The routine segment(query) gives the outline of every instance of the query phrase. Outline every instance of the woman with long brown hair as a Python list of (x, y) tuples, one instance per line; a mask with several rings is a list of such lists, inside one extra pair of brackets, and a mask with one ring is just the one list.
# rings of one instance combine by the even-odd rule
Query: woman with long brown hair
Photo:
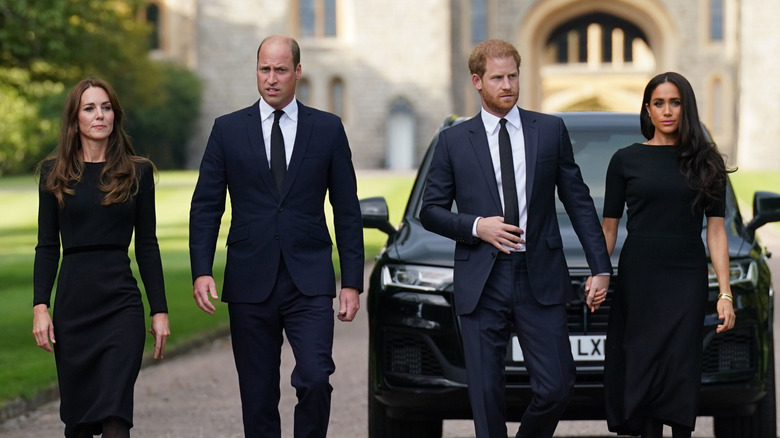
[(724, 219), (727, 172), (723, 159), (702, 128), (692, 87), (679, 73), (667, 72), (655, 77), (646, 85), (640, 115), (641, 131), (648, 141), (631, 145), (617, 151), (611, 159), (607, 173), (602, 226), (610, 255), (615, 246), (620, 218), (627, 206), (627, 236), (620, 255), (617, 283), (608, 324), (605, 366), (605, 394), (608, 425), (613, 432), (650, 438), (661, 438), (663, 424), (671, 425), (674, 438), (690, 437), (695, 424), (701, 377), (702, 325), (709, 292), (706, 255), (701, 236), (703, 223), (706, 217), (706, 243), (720, 287), (717, 310), (722, 323), (715, 329), (719, 333), (733, 328), (735, 322), (729, 278), (729, 253)]
[[(122, 124), (124, 116), (116, 94), (109, 84), (97, 78), (86, 78), (71, 89), (66, 100), (58, 146), (40, 165), (38, 232), (34, 270), (33, 334), (39, 347), (55, 354), (61, 400), (60, 413), (65, 426), (65, 437), (81, 438), (100, 434), (104, 437), (128, 437), (132, 422), (134, 384), (140, 369), (145, 339), (144, 309), (140, 292), (130, 266), (128, 249), (134, 234), (136, 260), (145, 288), (152, 316), (150, 332), (155, 338), (154, 358), (162, 357), (169, 328), (161, 260), (156, 234), (154, 183), (155, 168), (149, 160), (136, 155)], [(57, 283), (52, 320), (49, 309), (55, 278)]]

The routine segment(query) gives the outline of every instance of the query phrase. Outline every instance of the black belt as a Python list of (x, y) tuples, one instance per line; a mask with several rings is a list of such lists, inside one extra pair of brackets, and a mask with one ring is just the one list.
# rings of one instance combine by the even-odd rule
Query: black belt
[(63, 256), (71, 255), (77, 253), (97, 251), (127, 251), (127, 247), (123, 245), (117, 244), (98, 244), (96, 245), (88, 245), (73, 247), (65, 248), (63, 251)]

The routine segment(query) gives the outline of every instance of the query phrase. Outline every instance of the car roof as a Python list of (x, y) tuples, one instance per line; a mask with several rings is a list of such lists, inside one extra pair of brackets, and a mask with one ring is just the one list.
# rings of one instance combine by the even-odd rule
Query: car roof
[[(639, 127), (639, 114), (635, 113), (600, 111), (575, 111), (573, 112), (563, 112), (553, 113), (553, 115), (561, 117), (567, 126), (575, 127), (579, 130), (586, 130), (590, 127), (599, 130), (604, 130), (605, 127)], [(459, 124), (469, 119), (469, 117), (451, 115), (446, 117), (442, 124), (442, 128)]]
[(621, 128), (634, 128), (639, 129), (639, 114), (635, 113), (610, 112), (602, 111), (592, 111), (590, 112), (564, 112), (554, 114), (563, 118), (567, 127), (574, 128), (578, 130), (588, 130), (589, 126), (596, 130), (603, 130), (610, 127)]

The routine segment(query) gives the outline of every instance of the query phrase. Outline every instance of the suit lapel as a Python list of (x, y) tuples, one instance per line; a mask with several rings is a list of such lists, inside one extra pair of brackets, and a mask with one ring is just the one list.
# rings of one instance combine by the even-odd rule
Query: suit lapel
[(284, 198), (288, 192), (300, 169), (308, 148), (313, 129), (313, 119), (311, 109), (298, 102), (298, 121), (296, 131), (296, 137), (290, 161), (282, 188), (280, 197)]
[(484, 178), (489, 189), (490, 195), (498, 211), (503, 211), (499, 196), (496, 178), (492, 160), (487, 140), (487, 136), (481, 116), (479, 114), (466, 123), (469, 123), (470, 141), (476, 155), (478, 163)]
[(518, 108), (519, 109), (524, 138), (525, 146), (526, 172), (526, 202), (529, 203), (533, 192), (533, 188), (539, 144), (538, 131), (535, 118), (525, 110)]
[(261, 178), (268, 188), (268, 191), (278, 197), (276, 186), (268, 164), (268, 158), (265, 149), (265, 145), (263, 137), (262, 124), (259, 108), (259, 101), (247, 109), (247, 130), (251, 151), (257, 163), (257, 167), (260, 171)]

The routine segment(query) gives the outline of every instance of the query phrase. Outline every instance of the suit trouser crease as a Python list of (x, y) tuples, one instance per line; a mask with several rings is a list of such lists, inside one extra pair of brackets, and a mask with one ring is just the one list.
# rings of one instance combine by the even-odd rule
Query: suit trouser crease
[(330, 412), (332, 387), (329, 382), (329, 377), (335, 370), (332, 354), (334, 324), (332, 297), (328, 295), (306, 296), (297, 289), (282, 259), (273, 292), (263, 303), (229, 303), (229, 310), (233, 351), (239, 378), (245, 437), (250, 438), (276, 438), (281, 436), (281, 425), (279, 412), (281, 349), (283, 342), (283, 330), (292, 349), (296, 364), (291, 375), (291, 384), (295, 389), (298, 402), (295, 407), (294, 422), (294, 437), (299, 438), (326, 437)]
[(474, 416), (477, 438), (506, 437), (506, 415), (504, 361), (513, 323), (524, 355), (525, 364), (530, 374), (533, 398), (522, 417), (517, 437), (541, 437), (552, 436), (569, 399), (575, 378), (575, 370), (569, 342), (564, 305), (542, 306), (533, 297), (523, 254), (497, 260), (474, 312), (461, 316), (461, 322), (470, 399)]

